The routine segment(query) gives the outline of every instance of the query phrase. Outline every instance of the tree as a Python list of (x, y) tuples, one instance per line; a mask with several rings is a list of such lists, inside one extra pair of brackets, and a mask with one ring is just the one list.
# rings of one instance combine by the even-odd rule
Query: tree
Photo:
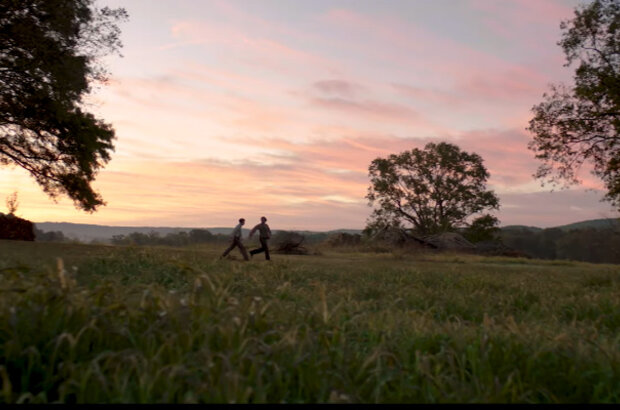
[(527, 129), (533, 133), (533, 139), (528, 146), (542, 162), (534, 176), (539, 179), (548, 180), (555, 185), (561, 183), (565, 186), (580, 183), (576, 175), (585, 161), (593, 165), (592, 173), (604, 181), (607, 192), (604, 198), (620, 209), (620, 0), (595, 0), (589, 4), (578, 7), (572, 20), (562, 22), (560, 27), (564, 32), (558, 44), (562, 47), (566, 57), (566, 67), (578, 62), (574, 77), (574, 85), (570, 87), (563, 84), (552, 85), (550, 94), (543, 94), (544, 101), (532, 108), (534, 115)]
[(61, 231), (50, 231), (46, 232), (38, 229), (35, 226), (34, 230), (35, 236), (35, 240), (41, 242), (64, 242), (68, 241), (68, 240)]
[(125, 9), (94, 8), (93, 0), (1, 0), (0, 10), (0, 165), (17, 165), (27, 170), (50, 197), (55, 198), (62, 193), (68, 195), (78, 207), (91, 212), (104, 203), (102, 198), (90, 185), (99, 169), (109, 161), (115, 135), (113, 127), (84, 110), (84, 98), (91, 90), (92, 84), (105, 81), (108, 73), (98, 60), (101, 56), (118, 51), (122, 45), (119, 39), (120, 31), (115, 22), (127, 18)]
[(487, 214), (477, 218), (464, 230), (463, 235), (466, 239), (473, 243), (485, 241), (491, 242), (499, 240), (499, 234), (501, 230), (499, 227), (499, 220), (494, 216)]
[(6, 204), (8, 211), (9, 215), (15, 215), (19, 205), (18, 198), (18, 194), (16, 191), (9, 195), (6, 199)]
[(193, 229), (189, 231), (189, 235), (190, 243), (204, 243), (212, 241), (213, 237), (212, 233), (205, 229)]
[(445, 142), (427, 144), (423, 150), (415, 149), (373, 160), (369, 168), (369, 175), (371, 182), (367, 197), (370, 205), (379, 205), (374, 211), (369, 222), (369, 226), (376, 226), (377, 221), (383, 225), (400, 226), (403, 222), (410, 223), (419, 234), (430, 234), (462, 228), (468, 225), (467, 218), (488, 209), (499, 209), (499, 200), (493, 192), (486, 190), (485, 184), (489, 174), (483, 164), (480, 156), (461, 151), (458, 146)]

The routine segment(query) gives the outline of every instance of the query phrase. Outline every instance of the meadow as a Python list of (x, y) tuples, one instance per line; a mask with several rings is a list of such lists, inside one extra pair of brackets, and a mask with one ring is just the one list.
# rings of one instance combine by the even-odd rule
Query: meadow
[(271, 263), (258, 256), (251, 261), (217, 260), (222, 247), (168, 248), (14, 242), (0, 240), (0, 403), (515, 403), (620, 403), (620, 265), (397, 251), (379, 253), (325, 249), (308, 256), (274, 255)]

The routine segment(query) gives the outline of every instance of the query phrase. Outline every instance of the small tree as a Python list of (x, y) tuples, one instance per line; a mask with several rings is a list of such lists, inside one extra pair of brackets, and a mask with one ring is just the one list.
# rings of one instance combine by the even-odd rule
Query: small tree
[(501, 231), (499, 227), (499, 220), (494, 216), (487, 214), (475, 219), (464, 231), (463, 235), (466, 239), (473, 243), (485, 241), (499, 241), (499, 234)]
[(6, 198), (6, 204), (8, 211), (9, 215), (11, 215), (15, 216), (15, 214), (17, 210), (19, 205), (18, 198), (18, 192), (14, 192)]
[(213, 240), (213, 234), (207, 230), (205, 229), (193, 229), (189, 231), (189, 235), (190, 243), (204, 243), (209, 242)]
[(106, 81), (107, 73), (98, 61), (101, 56), (118, 50), (121, 46), (119, 39), (120, 32), (115, 22), (128, 16), (124, 9), (94, 8), (92, 0), (1, 0), (0, 8), (0, 165), (17, 165), (28, 171), (47, 194), (54, 198), (60, 194), (67, 194), (82, 210), (93, 211), (105, 202), (90, 186), (99, 168), (109, 161), (115, 135), (112, 127), (84, 110), (83, 98), (90, 92), (93, 81)]
[(535, 174), (535, 178), (546, 179), (555, 185), (561, 183), (565, 186), (578, 183), (577, 173), (584, 162), (589, 161), (594, 165), (593, 174), (602, 179), (607, 189), (605, 198), (620, 209), (620, 0), (595, 0), (577, 8), (573, 19), (561, 23), (561, 29), (565, 30), (562, 39), (558, 44), (563, 48), (567, 61), (565, 66), (570, 66), (574, 61), (579, 63), (574, 76), (574, 86), (552, 85), (550, 94), (543, 94), (544, 101), (532, 108), (534, 115), (527, 129), (535, 135), (528, 146), (543, 163)]
[(446, 142), (426, 144), (424, 150), (416, 149), (373, 160), (369, 168), (369, 174), (371, 182), (367, 197), (370, 206), (377, 205), (369, 221), (368, 226), (386, 225), (399, 226), (404, 222), (411, 224), (418, 234), (431, 234), (466, 227), (468, 218), (487, 209), (499, 209), (499, 200), (493, 192), (486, 190), (486, 181), (489, 176), (480, 156), (461, 151), (458, 146)]

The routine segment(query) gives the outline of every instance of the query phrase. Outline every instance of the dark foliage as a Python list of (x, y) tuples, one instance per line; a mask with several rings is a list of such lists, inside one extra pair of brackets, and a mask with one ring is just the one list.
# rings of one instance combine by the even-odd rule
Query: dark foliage
[[(367, 197), (370, 206), (377, 205), (367, 225), (367, 232), (379, 230), (384, 226), (399, 227), (409, 223), (418, 234), (425, 235), (454, 230), (468, 226), (467, 220), (474, 215), (490, 209), (499, 209), (499, 200), (493, 192), (486, 189), (486, 181), (489, 175), (480, 156), (462, 151), (454, 143), (428, 143), (423, 150), (415, 149), (373, 160), (369, 168), (369, 174), (371, 182)], [(493, 226), (499, 222), (492, 216), (482, 215), (486, 222), (493, 221)]]
[(532, 108), (534, 115), (527, 128), (535, 135), (528, 146), (543, 163), (534, 176), (558, 184), (568, 185), (579, 183), (577, 175), (582, 165), (586, 162), (593, 164), (593, 173), (603, 181), (607, 190), (605, 198), (620, 209), (620, 0), (595, 0), (579, 7), (572, 20), (562, 22), (563, 36), (559, 43), (566, 56), (566, 66), (577, 63), (573, 86), (563, 84), (553, 85), (549, 94), (543, 94), (544, 101)]
[(226, 235), (214, 235), (206, 229), (193, 229), (188, 232), (183, 231), (176, 233), (172, 233), (162, 236), (157, 232), (153, 231), (147, 234), (137, 232), (133, 232), (127, 235), (116, 235), (112, 237), (111, 242), (116, 245), (141, 245), (156, 246), (160, 245), (167, 246), (185, 246), (204, 243), (223, 243), (230, 238)]
[(351, 234), (342, 232), (340, 233), (333, 234), (328, 237), (326, 242), (330, 246), (336, 247), (343, 246), (356, 246), (361, 244), (362, 238), (361, 234)]
[(490, 242), (497, 241), (500, 229), (498, 226), (499, 222), (496, 217), (487, 214), (474, 220), (470, 225), (463, 230), (463, 236), (469, 241), (473, 243), (484, 242)]
[(44, 231), (34, 228), (35, 240), (39, 242), (66, 242), (69, 240), (65, 236), (62, 231)]
[(306, 238), (305, 236), (301, 234), (296, 232), (283, 231), (279, 231), (273, 236), (272, 241), (275, 245), (275, 250), (277, 253), (290, 254), (300, 254), (304, 255), (309, 253), (308, 249), (304, 245)]
[(122, 47), (119, 38), (120, 31), (115, 22), (127, 17), (124, 9), (95, 8), (92, 0), (3, 0), (0, 4), (0, 165), (17, 165), (28, 171), (47, 194), (53, 198), (66, 193), (82, 210), (93, 211), (105, 202), (92, 188), (91, 184), (98, 170), (110, 160), (115, 135), (112, 127), (84, 110), (83, 98), (91, 91), (91, 83), (105, 81), (108, 75), (97, 59)]
[(30, 221), (18, 217), (12, 214), (7, 215), (3, 214), (0, 214), (0, 239), (34, 241), (35, 237), (34, 230), (34, 224)]
[(566, 231), (556, 228), (551, 228), (540, 230), (534, 230), (526, 228), (508, 228), (502, 229), (499, 235), (503, 244), (510, 248), (526, 254), (534, 258), (547, 259), (561, 259), (600, 263), (620, 263), (620, 229), (616, 226), (610, 226), (606, 228), (590, 228), (574, 229)]

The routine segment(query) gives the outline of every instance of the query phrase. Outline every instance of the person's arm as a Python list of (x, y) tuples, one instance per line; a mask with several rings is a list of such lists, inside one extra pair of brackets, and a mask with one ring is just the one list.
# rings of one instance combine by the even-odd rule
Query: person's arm
[(268, 225), (266, 225), (269, 238), (270, 238), (272, 234), (270, 229)]
[(258, 226), (257, 224), (250, 232), (248, 238), (251, 239), (256, 230), (257, 230)]

